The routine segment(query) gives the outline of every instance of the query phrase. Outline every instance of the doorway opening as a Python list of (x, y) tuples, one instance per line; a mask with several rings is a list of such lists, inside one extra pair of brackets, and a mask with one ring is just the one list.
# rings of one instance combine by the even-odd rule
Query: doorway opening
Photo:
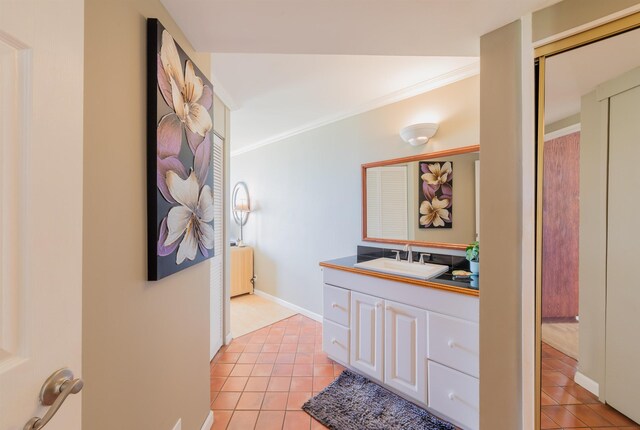
[(231, 195), (231, 203), (232, 221), (235, 225), (236, 239), (231, 241), (230, 258), (231, 262), (230, 291), (230, 324), (231, 332), (234, 337), (241, 337), (275, 323), (295, 315), (296, 312), (280, 304), (265, 294), (255, 294), (255, 284), (257, 277), (255, 273), (254, 247), (244, 243), (244, 230), (248, 226), (252, 211), (256, 211), (255, 199), (253, 205), (249, 188), (245, 182), (239, 182), (234, 185)]
[(640, 58), (636, 49), (640, 41), (640, 14), (636, 14), (537, 49), (538, 102), (537, 298), (538, 380), (540, 413), (539, 428), (595, 427), (602, 428), (637, 427), (640, 420), (640, 372), (636, 369), (640, 355), (640, 342), (627, 335), (640, 330), (640, 316), (637, 312), (640, 292), (628, 278), (628, 271), (634, 268), (634, 243), (640, 239), (633, 197), (640, 187), (640, 150), (637, 143), (640, 139)]

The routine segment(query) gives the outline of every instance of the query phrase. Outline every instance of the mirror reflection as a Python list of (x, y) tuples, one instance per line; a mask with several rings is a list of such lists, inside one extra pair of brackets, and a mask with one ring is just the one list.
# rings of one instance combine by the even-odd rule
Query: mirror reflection
[(478, 239), (478, 219), (477, 214), (478, 202), (479, 154), (476, 148), (473, 152), (452, 155), (448, 155), (444, 152), (432, 155), (426, 154), (419, 160), (383, 163), (363, 169), (366, 201), (363, 208), (363, 223), (365, 227), (365, 240), (378, 241), (427, 243), (431, 246), (446, 245), (465, 245)]
[(542, 220), (541, 338), (542, 342), (541, 423), (560, 425), (561, 414), (575, 420), (570, 427), (634, 428), (640, 421), (640, 340), (636, 335), (640, 330), (640, 288), (632, 274), (636, 263), (633, 246), (640, 241), (637, 217), (640, 206), (636, 197), (640, 183), (640, 67), (640, 30), (635, 30), (550, 57), (545, 64), (545, 140), (543, 153)]

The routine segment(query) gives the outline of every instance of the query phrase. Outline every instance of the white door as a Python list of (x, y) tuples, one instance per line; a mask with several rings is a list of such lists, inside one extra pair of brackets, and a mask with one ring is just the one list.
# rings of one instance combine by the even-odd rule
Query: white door
[(354, 292), (351, 295), (351, 334), (350, 365), (362, 372), (380, 381), (383, 381), (383, 348), (384, 334), (383, 330), (384, 318), (384, 312), (383, 299)]
[[(81, 374), (82, 248), (83, 108), (83, 1), (0, 0), (0, 430), (22, 430), (26, 422), (35, 416), (42, 417), (48, 408), (40, 406), (38, 399), (41, 386), (50, 374), (61, 368), (70, 368), (78, 378)], [(81, 394), (70, 395), (45, 430), (76, 430), (81, 428)]]
[(426, 390), (425, 386), (427, 330), (427, 311), (391, 301), (385, 301), (385, 327), (384, 382), (403, 393), (421, 402), (425, 402)]
[[(637, 279), (629, 274), (637, 263), (637, 244), (640, 240), (640, 228), (638, 224), (638, 214), (640, 206), (637, 196), (640, 189), (640, 144), (640, 85), (610, 98), (609, 121), (609, 175), (607, 285), (606, 320), (606, 402), (635, 421), (640, 423), (640, 367), (640, 343), (636, 334), (640, 332), (640, 286)], [(640, 70), (636, 75), (636, 86), (640, 81)]]
[(214, 218), (214, 256), (211, 260), (210, 301), (210, 359), (212, 359), (223, 344), (223, 306), (224, 274), (223, 265), (224, 259), (223, 255), (224, 243), (223, 218), (223, 180), (224, 176), (223, 167), (223, 150), (224, 140), (214, 133), (213, 142), (213, 147), (214, 199), (214, 209), (215, 213)]

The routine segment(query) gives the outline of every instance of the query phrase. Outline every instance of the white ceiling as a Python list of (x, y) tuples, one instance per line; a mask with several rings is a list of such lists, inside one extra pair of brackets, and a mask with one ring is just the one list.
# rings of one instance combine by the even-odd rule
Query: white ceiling
[(216, 92), (231, 109), (231, 144), (233, 155), (333, 121), (433, 89), (478, 72), (479, 39), (481, 35), (517, 19), (526, 13), (554, 4), (557, 0), (172, 0), (161, 0), (197, 51), (213, 52), (213, 80)]
[(568, 117), (580, 112), (581, 97), (594, 90), (596, 86), (620, 75), (640, 65), (640, 57), (637, 50), (640, 45), (640, 29), (554, 56), (548, 59), (546, 66), (545, 99), (545, 123), (549, 124)]
[(413, 56), (479, 56), (479, 36), (513, 21), (528, 13), (557, 2), (559, 0), (161, 0), (197, 51), (211, 52), (311, 54), (400, 55)]
[(233, 109), (231, 119), (231, 144), (233, 155), (343, 118), (413, 96), (429, 90), (478, 73), (478, 60), (473, 57), (415, 57), (262, 54), (213, 54), (213, 80), (224, 83), (224, 89), (231, 100), (225, 100)]

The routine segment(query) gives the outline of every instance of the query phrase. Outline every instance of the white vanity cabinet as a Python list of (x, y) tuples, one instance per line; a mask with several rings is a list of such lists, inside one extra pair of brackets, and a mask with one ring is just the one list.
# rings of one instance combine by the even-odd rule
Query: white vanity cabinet
[(335, 360), (343, 364), (349, 363), (350, 339), (350, 330), (349, 326), (350, 310), (350, 291), (342, 288), (333, 287), (325, 284), (323, 294), (323, 350)]
[(351, 340), (350, 365), (361, 372), (379, 381), (383, 381), (383, 351), (384, 331), (383, 327), (384, 319), (384, 299), (351, 291), (351, 312), (350, 326), (352, 333)]
[(425, 382), (425, 359), (427, 328), (427, 311), (407, 305), (385, 300), (385, 327), (384, 382), (404, 394), (424, 403), (426, 399)]
[(325, 267), (324, 271), (323, 342), (324, 349), (331, 358), (385, 386), (400, 395), (465, 429), (474, 430), (479, 428), (479, 301), (477, 296), (426, 287)]

